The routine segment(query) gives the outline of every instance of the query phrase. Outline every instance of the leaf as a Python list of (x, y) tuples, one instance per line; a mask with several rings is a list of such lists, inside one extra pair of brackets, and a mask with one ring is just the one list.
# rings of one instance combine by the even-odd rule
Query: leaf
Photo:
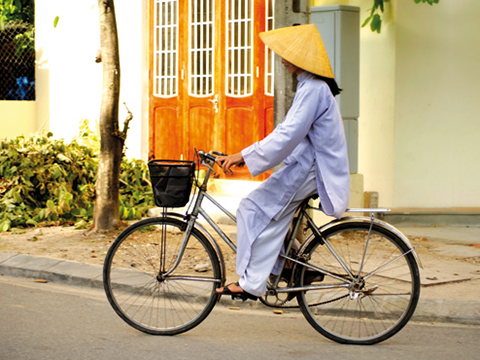
[(26, 222), (26, 225), (31, 225), (35, 227), (38, 227), (38, 223), (32, 219), (28, 219)]
[(23, 202), (21, 195), (16, 191), (12, 191), (12, 196), (14, 200), (15, 203), (20, 204)]
[(439, 0), (414, 0), (415, 3), (418, 4), (421, 2), (423, 3), (427, 3), (432, 6), (434, 4), (438, 4), (439, 2)]
[(44, 279), (35, 279), (34, 282), (37, 283), (48, 283), (48, 280)]
[(383, 13), (384, 9), (384, 0), (374, 0), (374, 9), (379, 8), (380, 8)]
[(365, 27), (370, 21), (372, 18), (373, 14), (369, 16), (364, 22), (361, 27)]
[(87, 216), (87, 210), (82, 208), (76, 208), (71, 211), (72, 215), (76, 217), (83, 217)]
[(382, 20), (379, 14), (375, 14), (370, 25), (371, 31), (374, 32), (380, 33), (381, 32), (381, 28)]
[(14, 3), (15, 1), (15, 6), (18, 10), (20, 13), (22, 9), (22, 2), (19, 0), (15, 0)]
[(41, 221), (45, 219), (46, 215), (45, 209), (41, 209), (40, 211), (39, 209), (38, 218)]
[(75, 223), (74, 227), (77, 229), (85, 229), (89, 227), (89, 223), (83, 219)]
[(68, 157), (60, 153), (57, 156), (57, 158), (61, 161), (68, 163), (70, 163), (72, 160)]
[(0, 232), (5, 232), (9, 231), (11, 226), (11, 222), (7, 220), (8, 221), (5, 221), (1, 223), (0, 224)]
[(135, 210), (136, 209), (132, 208), (130, 210), (129, 208), (128, 218), (126, 219), (130, 220), (134, 220), (135, 218)]
[(53, 25), (55, 29), (57, 27), (59, 20), (59, 16), (56, 16), (54, 19)]
[(52, 211), (54, 211), (55, 207), (55, 205), (53, 201), (52, 200), (48, 200), (46, 204), (48, 209)]

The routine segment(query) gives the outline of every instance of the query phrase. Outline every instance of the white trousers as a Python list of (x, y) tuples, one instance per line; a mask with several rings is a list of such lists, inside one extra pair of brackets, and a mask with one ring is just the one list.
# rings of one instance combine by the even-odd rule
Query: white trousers
[[(242, 238), (241, 234), (248, 234), (248, 231), (239, 228), (244, 227), (244, 229), (252, 228), (255, 217), (248, 213), (248, 216), (241, 205), (237, 211), (237, 226), (238, 230), (237, 249), (237, 272), (240, 276), (239, 283), (242, 289), (256, 296), (263, 296), (265, 293), (268, 279), (271, 273), (279, 274), (283, 264), (283, 258), (279, 257), (283, 250), (284, 239), (289, 229), (296, 211), (303, 200), (317, 192), (314, 166), (313, 165), (306, 177), (293, 196), (290, 202), (284, 209), (280, 216), (275, 220), (271, 220), (264, 230), (254, 239), (248, 239)], [(247, 265), (241, 273), (239, 273), (239, 261), (245, 262), (247, 259)], [(241, 256), (249, 258), (240, 259)]]

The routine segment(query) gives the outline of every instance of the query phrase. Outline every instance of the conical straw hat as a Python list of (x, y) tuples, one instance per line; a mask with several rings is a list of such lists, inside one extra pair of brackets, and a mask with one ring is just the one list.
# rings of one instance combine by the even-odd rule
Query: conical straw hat
[(334, 78), (326, 50), (317, 28), (314, 24), (303, 25), (281, 28), (266, 32), (260, 33), (260, 38), (271, 50), (284, 59), (296, 66), (302, 69), (321, 76), (329, 78)]

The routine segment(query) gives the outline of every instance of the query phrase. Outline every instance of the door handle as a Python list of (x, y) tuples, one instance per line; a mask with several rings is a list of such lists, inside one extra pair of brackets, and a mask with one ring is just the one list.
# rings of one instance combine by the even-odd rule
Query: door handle
[(213, 99), (209, 99), (208, 101), (212, 103), (214, 107), (215, 113), (218, 113), (218, 94), (216, 94)]

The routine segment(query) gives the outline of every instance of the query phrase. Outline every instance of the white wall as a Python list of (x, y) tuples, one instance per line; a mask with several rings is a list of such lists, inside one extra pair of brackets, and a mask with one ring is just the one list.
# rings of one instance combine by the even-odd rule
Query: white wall
[(397, 27), (395, 122), (395, 164), (394, 205), (398, 207), (480, 207), (480, 162), (478, 157), (480, 153), (480, 19), (480, 4), (479, 0), (442, 1), (436, 6), (415, 5), (412, 1), (396, 1)]
[[(101, 65), (94, 63), (96, 51), (100, 48), (99, 39), (98, 11), (93, 0), (76, 1), (48, 0), (36, 0), (36, 13), (37, 83), (37, 100), (39, 107), (37, 114), (37, 123), (42, 124), (46, 122), (55, 137), (69, 139), (78, 134), (78, 125), (82, 119), (86, 118), (93, 122), (98, 118), (101, 93), (101, 84), (102, 72)], [(54, 29), (53, 24), (55, 16), (59, 16), (58, 26)]]
[[(55, 137), (69, 139), (78, 134), (78, 127), (81, 119), (89, 119), (93, 129), (99, 116), (102, 88), (102, 64), (95, 63), (95, 56), (100, 46), (98, 9), (96, 0), (36, 0), (36, 16), (37, 80), (37, 126), (45, 126), (53, 132)], [(147, 26), (143, 18), (146, 13), (147, 0), (137, 1), (115, 0), (120, 52), (121, 84), (119, 121), (122, 125), (127, 114), (122, 102), (125, 102), (134, 115), (127, 138), (127, 157), (146, 158), (148, 144), (146, 131), (147, 127), (142, 125), (142, 121), (146, 123), (144, 100), (146, 91), (146, 61), (143, 28)], [(56, 16), (59, 16), (58, 26), (54, 29), (53, 22)]]
[(130, 128), (127, 135), (127, 156), (147, 160), (148, 156), (148, 75), (148, 0), (115, 0), (117, 23), (119, 38), (121, 68), (122, 72), (120, 102), (120, 115), (119, 120), (122, 125), (127, 115), (123, 103), (124, 101), (135, 117), (130, 123)]

